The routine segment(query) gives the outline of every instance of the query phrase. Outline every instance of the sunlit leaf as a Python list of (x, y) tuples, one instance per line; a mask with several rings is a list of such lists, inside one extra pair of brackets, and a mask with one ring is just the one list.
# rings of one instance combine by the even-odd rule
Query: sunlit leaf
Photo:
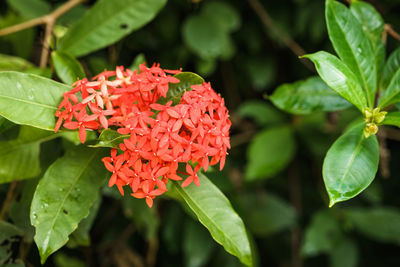
[(83, 68), (79, 62), (76, 58), (65, 53), (58, 51), (53, 51), (51, 54), (52, 61), (54, 65), (57, 74), (60, 79), (66, 84), (71, 85), (76, 81), (85, 77), (85, 74)]

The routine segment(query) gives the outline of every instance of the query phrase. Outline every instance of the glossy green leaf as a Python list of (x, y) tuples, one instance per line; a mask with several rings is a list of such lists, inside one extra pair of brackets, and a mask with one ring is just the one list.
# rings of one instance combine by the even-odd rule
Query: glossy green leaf
[(388, 112), (390, 113), (386, 114), (384, 121), (380, 124), (383, 125), (392, 125), (400, 128), (400, 112)]
[(114, 148), (118, 147), (121, 142), (122, 144), (124, 139), (129, 138), (130, 135), (123, 135), (119, 134), (116, 130), (108, 129), (102, 131), (98, 139), (97, 143), (93, 145), (88, 145), (91, 147), (107, 147)]
[(0, 183), (7, 183), (16, 180), (20, 180), (37, 177), (41, 172), (39, 159), (40, 145), (41, 143), (56, 138), (58, 135), (51, 132), (33, 128), (24, 125), (21, 129), (17, 139), (9, 141), (0, 141)]
[(241, 194), (238, 198), (239, 210), (246, 225), (253, 234), (260, 237), (267, 236), (289, 229), (296, 224), (296, 213), (292, 206), (280, 198), (270, 193), (256, 193), (258, 194), (251, 193), (249, 194)]
[(247, 181), (253, 181), (259, 179), (269, 178), (285, 168), (292, 158), (295, 151), (295, 142), (292, 131), (288, 126), (279, 126), (281, 127), (270, 128), (260, 132), (255, 136), (251, 142), (247, 152), (248, 163), (247, 164), (245, 177)]
[(334, 247), (330, 252), (330, 267), (358, 267), (359, 253), (357, 246), (355, 242), (349, 239), (344, 238), (341, 242)]
[(34, 74), (39, 75), (45, 77), (49, 77), (51, 76), (51, 72), (49, 69), (36, 67), (30, 62), (22, 58), (3, 54), (0, 54), (0, 71), (15, 71)]
[(350, 69), (341, 61), (336, 57), (324, 51), (321, 51), (316, 53), (304, 56), (314, 62), (318, 73), (324, 82), (332, 89), (351, 103), (352, 103), (362, 112), (367, 106), (367, 102), (364, 91), (363, 91), (358, 79)]
[(321, 253), (327, 253), (331, 252), (340, 241), (342, 237), (342, 235), (339, 224), (335, 217), (334, 218), (329, 211), (323, 210), (314, 214), (311, 223), (307, 226), (304, 237), (302, 245), (301, 252), (304, 256), (313, 256), (317, 255)]
[[(61, 100), (63, 92), (70, 90), (71, 88), (60, 83), (32, 74), (26, 74), (15, 72), (0, 72), (0, 115), (15, 123), (27, 125), (47, 130), (53, 130), (56, 122), (56, 119), (54, 115)], [(13, 87), (13, 91), (9, 89)]]
[(375, 9), (372, 5), (366, 2), (360, 1), (351, 2), (350, 10), (360, 23), (363, 29), (370, 41), (375, 54), (375, 58), (377, 67), (377, 78), (379, 79), (381, 72), (385, 62), (385, 56), (386, 52), (385, 50), (385, 46), (382, 40), (382, 36), (384, 31), (384, 23), (383, 19), (379, 13)]
[(400, 101), (400, 48), (391, 54), (384, 68), (380, 85), (383, 91), (380, 98), (378, 103), (378, 107), (382, 108), (394, 103)]
[(242, 117), (249, 118), (253, 119), (256, 122), (261, 126), (265, 126), (270, 125), (281, 123), (285, 121), (283, 114), (278, 110), (268, 103), (263, 101), (252, 100), (254, 101), (247, 101), (240, 105), (237, 111), (237, 114)]
[(191, 90), (191, 86), (194, 85), (199, 85), (203, 84), (204, 80), (203, 78), (196, 74), (191, 72), (183, 72), (178, 74), (174, 75), (175, 78), (179, 79), (180, 83), (169, 83), (169, 85), (166, 98), (161, 97), (157, 102), (164, 104), (170, 101), (173, 101), (173, 105), (175, 105), (179, 103), (184, 92), (189, 91)]
[(208, 229), (215, 241), (222, 245), (225, 249), (225, 250), (239, 258), (242, 263), (248, 266), (252, 266), (252, 253), (248, 236), (242, 220), (233, 209), (229, 201), (219, 189), (203, 174), (199, 174), (200, 182), (201, 186), (197, 187), (196, 185), (192, 184), (187, 187), (183, 188), (176, 182), (174, 182), (175, 187), (180, 195), (195, 214), (200, 222)]
[(367, 93), (367, 101), (370, 107), (373, 107), (375, 94), (377, 87), (377, 69), (374, 52), (371, 43), (358, 20), (346, 6), (334, 0), (326, 0), (326, 6), (325, 13), (329, 37), (335, 50), (341, 59), (354, 74), (365, 89)]
[(106, 176), (105, 168), (100, 161), (103, 155), (102, 150), (90, 148), (79, 147), (74, 150), (68, 151), (66, 155), (59, 159), (49, 167), (44, 176), (40, 181), (38, 185), (32, 201), (30, 218), (32, 224), (36, 229), (34, 240), (39, 249), (42, 264), (44, 263), (50, 254), (56, 251), (68, 241), (68, 237), (77, 227), (80, 221), (89, 215), (89, 210), (98, 196), (98, 189), (104, 184)]
[(187, 267), (198, 267), (205, 266), (209, 259), (215, 247), (215, 243), (210, 236), (206, 229), (199, 224), (191, 220), (187, 220), (184, 227), (183, 242), (184, 259)]
[(99, 0), (94, 5), (76, 24), (74, 24), (64, 37), (59, 41), (59, 49), (77, 57), (85, 55), (114, 43), (135, 30), (140, 28), (152, 20), (165, 4), (167, 0)]
[(345, 215), (358, 231), (370, 238), (382, 242), (392, 243), (393, 244), (400, 245), (400, 212), (397, 208), (387, 207), (377, 207), (373, 208), (352, 208), (346, 209)]
[(317, 111), (333, 111), (345, 109), (352, 105), (334, 91), (329, 88), (319, 77), (312, 77), (304, 81), (300, 81), (290, 84), (284, 84), (278, 87), (270, 97), (271, 100), (274, 105), (287, 112), (295, 114), (310, 114)]
[(330, 200), (329, 206), (333, 206), (337, 202), (348, 200), (354, 197), (367, 188), (374, 178), (378, 168), (379, 158), (379, 146), (375, 134), (365, 139), (363, 132), (365, 126), (363, 122), (351, 128), (335, 141), (329, 150), (324, 160), (323, 169), (323, 176), (325, 184)]
[(56, 72), (59, 78), (66, 84), (71, 85), (76, 81), (85, 77), (84, 69), (79, 62), (75, 57), (71, 56), (66, 53), (58, 51), (53, 51), (51, 54), (52, 61)]

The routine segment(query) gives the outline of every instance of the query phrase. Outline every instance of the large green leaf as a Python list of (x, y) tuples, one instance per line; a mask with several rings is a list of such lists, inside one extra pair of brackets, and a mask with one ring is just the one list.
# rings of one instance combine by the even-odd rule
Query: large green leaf
[(270, 97), (272, 103), (281, 109), (290, 113), (297, 114), (310, 114), (317, 111), (332, 111), (341, 110), (349, 107), (351, 104), (331, 89), (318, 77), (312, 77), (306, 80), (300, 81), (290, 84), (284, 84), (278, 87)]
[(62, 94), (66, 91), (70, 90), (71, 88), (60, 83), (32, 74), (26, 74), (15, 72), (0, 72), (0, 115), (15, 123), (27, 125), (47, 130), (53, 130), (56, 122), (54, 114), (62, 98)]
[(246, 180), (251, 181), (258, 179), (269, 178), (285, 168), (292, 158), (295, 151), (295, 142), (292, 131), (288, 126), (280, 126), (278, 127), (272, 128), (259, 132), (253, 139), (248, 149), (247, 157), (248, 161), (246, 168)]
[(209, 231), (214, 239), (225, 248), (225, 250), (239, 258), (242, 263), (248, 266), (253, 266), (252, 253), (249, 239), (247, 235), (245, 227), (242, 220), (233, 209), (229, 201), (219, 189), (203, 174), (199, 174), (200, 182), (201, 186), (197, 187), (196, 185), (192, 184), (187, 187), (183, 188), (176, 182), (173, 182), (177, 191), (191, 209), (196, 215), (198, 219)]
[(371, 4), (361, 1), (352, 1), (350, 9), (353, 14), (361, 24), (363, 29), (370, 41), (375, 54), (375, 58), (377, 67), (377, 79), (379, 80), (380, 75), (385, 61), (385, 46), (382, 40), (382, 36), (384, 31), (384, 23), (383, 19), (379, 13), (375, 9)]
[(0, 141), (0, 184), (10, 182), (14, 180), (21, 180), (35, 177), (40, 174), (40, 164), (39, 160), (40, 144), (43, 142), (56, 138), (60, 134), (55, 134), (50, 132), (26, 126), (22, 126), (18, 138), (10, 141)]
[(36, 227), (36, 233), (34, 239), (39, 249), (42, 264), (46, 261), (47, 257), (61, 247), (68, 241), (68, 237), (77, 227), (80, 221), (89, 215), (89, 210), (96, 199), (98, 195), (98, 190), (105, 181), (106, 176), (104, 167), (101, 164), (102, 150), (98, 149), (80, 147), (69, 152), (50, 166), (41, 180), (38, 185), (32, 201), (31, 210), (31, 223)]
[(367, 108), (367, 101), (364, 93), (358, 79), (352, 71), (341, 61), (336, 57), (324, 51), (321, 51), (316, 53), (303, 56), (313, 61), (316, 67), (318, 73), (321, 77), (324, 82), (332, 89), (347, 100), (352, 103), (362, 112), (366, 106)]
[(0, 71), (15, 71), (27, 73), (36, 74), (45, 77), (50, 77), (51, 73), (50, 69), (36, 67), (30, 62), (24, 59), (19, 57), (2, 54), (0, 54)]
[(66, 53), (58, 51), (53, 51), (51, 54), (52, 61), (57, 74), (60, 79), (65, 83), (71, 85), (77, 80), (85, 77), (84, 69), (76, 58)]
[(345, 215), (358, 231), (369, 237), (378, 241), (392, 243), (400, 246), (400, 212), (397, 208), (385, 207), (377, 207), (375, 208), (352, 208), (346, 209)]
[(329, 206), (333, 206), (335, 203), (353, 198), (365, 189), (373, 180), (378, 169), (379, 157), (379, 146), (375, 134), (365, 139), (363, 132), (365, 126), (363, 122), (353, 127), (336, 140), (328, 152), (324, 160), (323, 169), (323, 176), (325, 184), (330, 200)]
[(368, 103), (371, 108), (374, 104), (374, 99), (377, 86), (377, 69), (374, 52), (371, 43), (359, 22), (348, 8), (342, 4), (334, 0), (327, 0), (325, 13), (329, 36), (335, 50), (341, 59), (356, 76), (358, 80), (366, 90)]
[(331, 252), (340, 241), (342, 237), (342, 234), (338, 222), (331, 212), (326, 210), (322, 210), (317, 212), (314, 214), (311, 223), (307, 227), (305, 233), (301, 250), (301, 253), (306, 256), (313, 256), (317, 255), (321, 253), (327, 253)]
[(165, 4), (166, 0), (100, 0), (75, 24), (74, 24), (64, 37), (59, 41), (59, 50), (65, 51), (74, 56), (82, 56), (116, 42), (133, 31), (138, 29), (152, 20)]
[(396, 126), (400, 128), (400, 112), (391, 112), (386, 115), (384, 121), (380, 124), (383, 125), (391, 125)]

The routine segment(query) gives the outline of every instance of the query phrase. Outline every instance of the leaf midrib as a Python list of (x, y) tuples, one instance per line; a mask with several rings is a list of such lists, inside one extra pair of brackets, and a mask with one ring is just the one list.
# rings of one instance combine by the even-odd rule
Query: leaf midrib
[[(338, 27), (343, 36), (347, 43), (346, 44), (346, 45), (352, 53), (351, 53), (354, 60), (358, 68), (362, 79), (364, 84), (365, 84), (365, 87), (369, 87), (369, 85), (367, 82), (363, 72), (359, 63), (356, 57), (355, 56), (353, 49), (349, 44), (349, 41), (345, 33), (342, 29), (341, 27)], [(334, 19), (338, 26), (339, 25), (340, 25), (338, 20), (337, 19), (336, 13), (333, 9), (333, 5), (332, 3), (331, 9)], [(367, 101), (368, 105), (370, 105), (372, 104), (368, 102), (371, 102), (369, 94), (367, 92)], [(372, 93), (372, 88), (370, 88), (370, 89)], [(348, 20), (345, 22), (348, 23)], [(351, 70), (350, 67), (349, 70)]]
[(58, 218), (60, 212), (65, 203), (66, 200), (70, 194), (72, 190), (76, 184), (83, 173), (87, 168), (98, 152), (97, 150), (96, 152), (94, 152), (92, 156), (90, 156), (88, 161), (87, 162), (76, 177), (71, 185), (71, 186), (67, 192), (66, 192), (65, 196), (60, 205), (58, 211), (57, 211), (51, 224), (51, 226), (47, 236), (43, 243), (46, 245), (42, 246), (47, 248), (42, 252), (46, 253), (48, 246), (49, 240), (52, 232), (53, 232), (55, 223)]
[(53, 106), (45, 105), (47, 104), (42, 104), (40, 103), (27, 100), (4, 95), (0, 95), (0, 98), (4, 98), (13, 100), (14, 101), (21, 102), (38, 106), (49, 109), (56, 110), (57, 110), (57, 107)]

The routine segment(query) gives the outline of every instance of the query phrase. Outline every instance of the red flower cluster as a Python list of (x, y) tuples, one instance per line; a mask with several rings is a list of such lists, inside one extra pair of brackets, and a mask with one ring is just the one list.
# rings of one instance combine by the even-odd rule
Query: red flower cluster
[[(149, 68), (142, 64), (138, 72), (117, 66), (116, 71), (106, 71), (96, 76), (90, 82), (86, 79), (77, 81), (71, 91), (64, 93), (64, 98), (56, 112), (58, 119), (55, 131), (63, 124), (66, 129), (79, 129), (79, 135), (81, 142), (85, 142), (86, 136), (86, 129), (95, 130), (106, 129), (110, 127), (116, 128), (119, 134), (130, 135), (119, 146), (119, 151), (115, 148), (111, 149), (111, 156), (103, 158), (104, 165), (112, 174), (108, 186), (116, 185), (123, 196), (124, 194), (123, 186), (129, 185), (133, 191), (132, 196), (138, 198), (144, 198), (150, 208), (155, 197), (164, 193), (167, 189), (166, 185), (169, 179), (176, 180), (182, 179), (177, 173), (188, 175), (182, 184), (183, 188), (193, 182), (199, 186), (198, 170), (202, 167), (206, 171), (210, 165), (214, 165), (220, 162), (220, 169), (224, 167), (227, 150), (230, 146), (229, 137), (230, 122), (228, 112), (220, 95), (216, 94), (208, 83), (192, 86), (192, 90), (184, 92), (179, 103), (175, 105), (170, 101), (164, 105), (156, 102), (162, 97), (167, 97), (168, 83), (179, 83), (178, 79), (167, 74), (176, 74), (181, 71), (162, 70), (157, 64)], [(179, 163), (186, 164), (186, 173), (178, 170)]]

